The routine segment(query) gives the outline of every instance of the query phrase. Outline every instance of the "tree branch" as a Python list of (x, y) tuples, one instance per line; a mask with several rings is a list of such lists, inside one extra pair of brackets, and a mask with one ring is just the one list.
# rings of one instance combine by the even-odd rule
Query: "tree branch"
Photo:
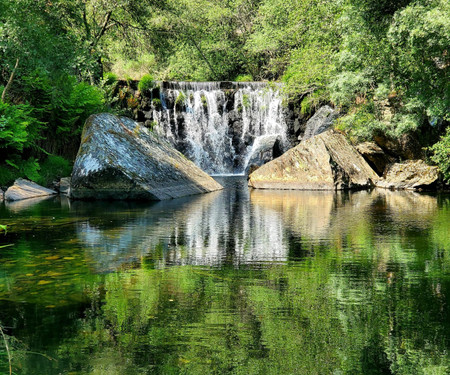
[(112, 11), (109, 11), (106, 15), (102, 27), (92, 43), (92, 47), (95, 48), (98, 43), (103, 35), (105, 34), (106, 30), (110, 27), (108, 24), (112, 14)]
[(5, 87), (2, 94), (1, 98), (2, 102), (4, 102), (6, 97), (6, 94), (12, 83), (14, 78), (14, 76), (19, 64), (19, 58), (17, 58), (15, 66)]

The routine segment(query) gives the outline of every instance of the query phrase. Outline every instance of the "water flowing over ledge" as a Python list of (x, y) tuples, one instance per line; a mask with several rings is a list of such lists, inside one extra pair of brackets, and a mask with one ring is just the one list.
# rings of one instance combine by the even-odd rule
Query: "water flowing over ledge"
[(285, 117), (282, 105), (281, 85), (262, 82), (169, 82), (165, 81), (160, 83), (160, 105), (153, 105), (151, 114), (154, 124), (154, 131), (168, 139), (173, 145), (206, 172), (213, 175), (244, 174), (248, 166), (256, 159), (263, 157), (267, 159), (273, 158), (273, 148), (282, 153), (289, 147)]

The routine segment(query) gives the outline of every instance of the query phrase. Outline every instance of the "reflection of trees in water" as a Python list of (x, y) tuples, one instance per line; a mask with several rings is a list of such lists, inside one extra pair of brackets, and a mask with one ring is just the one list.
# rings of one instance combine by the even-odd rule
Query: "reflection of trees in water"
[[(221, 192), (183, 200), (157, 203), (143, 207), (125, 204), (114, 206), (83, 203), (72, 205), (70, 209), (83, 217), (90, 212), (92, 217), (72, 224), (78, 237), (71, 250), (82, 249), (97, 270), (115, 270), (122, 264), (136, 261), (132, 269), (98, 275), (86, 282), (86, 266), (75, 270), (83, 275), (69, 279), (85, 292), (76, 312), (68, 305), (40, 311), (38, 320), (35, 305), (21, 303), (21, 308), (2, 309), (3, 313), (20, 311), (20, 321), (46, 328), (35, 332), (28, 328), (29, 342), (39, 342), (54, 351), (58, 361), (39, 361), (41, 373), (69, 372), (121, 374), (168, 373), (331, 374), (429, 373), (446, 374), (449, 364), (450, 321), (448, 317), (450, 283), (448, 279), (448, 235), (449, 207), (432, 196), (384, 191), (333, 194), (251, 191), (249, 196), (246, 190)], [(57, 287), (33, 285), (27, 290), (41, 293), (35, 299), (48, 300), (43, 288), (57, 292)], [(22, 364), (25, 373), (35, 372), (37, 360), (27, 357)], [(245, 267), (246, 262), (257, 265), (266, 259), (265, 267)], [(39, 251), (45, 251), (45, 231)], [(74, 258), (66, 263), (78, 268)], [(167, 267), (163, 265), (190, 264), (194, 265)], [(291, 262), (271, 262), (288, 258)], [(63, 259), (50, 261), (55, 266)], [(58, 233), (64, 238), (64, 227)]]

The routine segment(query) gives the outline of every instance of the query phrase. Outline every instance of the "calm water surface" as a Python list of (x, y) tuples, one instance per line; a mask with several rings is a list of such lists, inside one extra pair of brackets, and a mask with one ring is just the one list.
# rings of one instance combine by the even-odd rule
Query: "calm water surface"
[[(71, 202), (57, 198), (40, 201), (29, 200), (0, 206), (0, 224), (8, 224), (8, 233), (0, 237), (0, 322), (11, 350), (13, 370), (16, 374), (379, 374), (450, 374), (450, 196), (384, 191), (345, 193), (248, 190), (244, 178), (221, 178), (226, 190), (200, 196), (155, 203), (127, 203)], [(0, 373), (10, 373), (4, 340), (0, 340)]]

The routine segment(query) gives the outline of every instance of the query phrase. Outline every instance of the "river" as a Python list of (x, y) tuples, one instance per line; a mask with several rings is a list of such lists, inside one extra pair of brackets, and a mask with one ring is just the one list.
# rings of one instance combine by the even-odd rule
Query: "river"
[[(18, 374), (334, 374), (447, 374), (450, 369), (450, 196), (380, 190), (353, 192), (310, 192), (249, 190), (243, 177), (216, 177), (226, 187), (223, 191), (168, 201), (150, 203), (69, 201), (59, 197), (37, 201), (28, 200), (0, 205), (0, 224), (8, 224), (8, 233), (0, 235), (0, 320), (12, 357), (13, 370)], [(3, 340), (0, 346), (0, 372), (8, 374), (8, 359)]]

